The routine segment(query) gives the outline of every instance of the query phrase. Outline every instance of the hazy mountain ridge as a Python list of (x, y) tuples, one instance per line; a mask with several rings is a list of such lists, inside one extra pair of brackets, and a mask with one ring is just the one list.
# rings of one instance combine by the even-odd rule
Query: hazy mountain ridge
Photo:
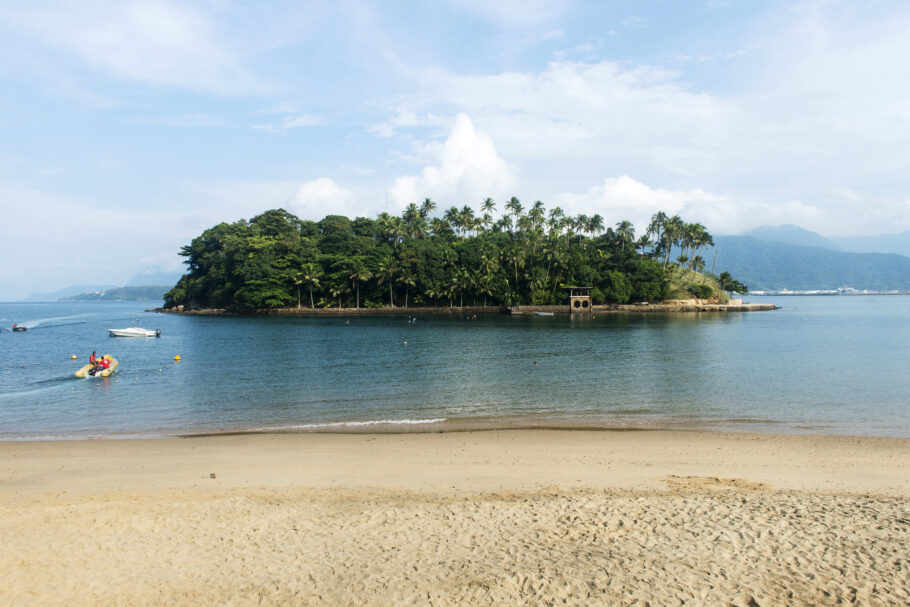
[(163, 301), (165, 293), (172, 288), (173, 285), (147, 285), (149, 286), (125, 287), (117, 287), (100, 291), (88, 292), (62, 298), (58, 301)]
[(66, 297), (70, 297), (84, 293), (102, 291), (118, 287), (115, 285), (73, 285), (51, 292), (40, 292), (34, 293), (25, 298), (18, 300), (24, 302), (55, 302)]
[[(895, 254), (846, 252), (815, 246), (803, 246), (776, 241), (765, 240), (751, 236), (716, 236), (714, 240), (717, 254), (716, 271), (728, 271), (737, 279), (749, 286), (750, 290), (770, 290), (789, 289), (796, 290), (835, 289), (846, 286), (867, 290), (910, 290), (910, 257)], [(714, 254), (713, 250), (705, 255), (710, 265)]]
[(809, 246), (837, 250), (843, 250), (837, 244), (821, 235), (793, 224), (785, 224), (778, 226), (763, 225), (748, 232), (742, 236), (750, 236), (764, 241), (801, 246)]
[[(100, 300), (94, 295), (111, 292), (116, 289), (150, 288), (158, 289), (163, 285), (167, 285), (162, 294), (171, 288), (181, 277), (183, 273), (169, 272), (141, 272), (132, 277), (125, 285), (75, 285), (62, 288), (56, 291), (34, 293), (25, 298), (18, 300), (22, 302), (54, 302), (63, 300), (72, 301), (83, 301)], [(151, 298), (142, 295), (138, 300), (145, 300)], [(127, 291), (116, 296), (125, 296), (131, 292)], [(137, 290), (135, 294), (141, 294)], [(123, 301), (130, 299), (119, 299)]]
[(751, 236), (765, 241), (776, 242), (801, 246), (810, 246), (845, 252), (866, 253), (898, 254), (910, 257), (910, 231), (898, 233), (867, 236), (836, 236), (826, 237), (793, 224), (786, 224), (778, 226), (763, 225), (748, 232), (742, 236)]

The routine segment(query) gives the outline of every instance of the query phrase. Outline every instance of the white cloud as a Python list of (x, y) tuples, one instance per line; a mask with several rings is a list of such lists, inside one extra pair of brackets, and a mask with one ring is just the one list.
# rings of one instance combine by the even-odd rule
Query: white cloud
[(498, 0), (492, 2), (488, 0), (450, 0), (451, 4), (460, 10), (478, 15), (505, 27), (523, 27), (536, 24), (548, 24), (568, 9), (570, 2), (563, 0)]
[[(424, 71), (421, 76), (421, 92), (389, 109), (394, 116), (417, 115), (428, 112), (443, 113), (447, 110), (469, 114), (477, 125), (491, 136), (506, 156), (516, 161), (549, 163), (555, 170), (571, 164), (588, 168), (610, 166), (621, 171), (657, 170), (686, 174), (710, 165), (719, 145), (726, 143), (737, 112), (733, 106), (709, 94), (691, 91), (676, 73), (647, 66), (625, 68), (614, 62), (583, 63), (563, 61), (551, 63), (541, 72), (519, 73), (510, 72), (485, 76), (459, 75), (438, 69)], [(410, 126), (390, 118), (385, 135)]]
[(322, 123), (322, 118), (309, 114), (297, 114), (284, 117), (279, 123), (256, 125), (252, 129), (275, 133), (278, 133), (297, 128), (304, 128), (318, 125)]
[(796, 223), (808, 227), (818, 226), (823, 214), (819, 209), (796, 201), (774, 204), (737, 200), (729, 196), (708, 192), (701, 189), (675, 190), (651, 187), (628, 176), (624, 175), (616, 178), (607, 178), (602, 186), (591, 187), (585, 193), (564, 193), (556, 196), (555, 202), (570, 214), (601, 214), (609, 226), (623, 220), (630, 220), (639, 231), (646, 227), (654, 213), (662, 211), (669, 215), (678, 214), (687, 222), (703, 222), (711, 232), (731, 234), (738, 233), (763, 223)]
[(422, 148), (421, 155), (433, 163), (423, 168), (420, 175), (409, 175), (398, 177), (387, 192), (387, 198), (392, 210), (396, 211), (411, 203), (430, 197), (445, 205), (453, 204), (476, 203), (488, 196), (506, 196), (517, 181), (512, 168), (498, 153), (491, 137), (484, 133), (476, 131), (470, 118), (465, 114), (458, 114), (447, 139), (442, 143), (432, 142)]
[(304, 219), (319, 220), (330, 214), (345, 215), (352, 218), (357, 216), (372, 215), (372, 211), (365, 208), (359, 195), (355, 192), (341, 186), (331, 179), (323, 177), (301, 184), (291, 198), (288, 204), (288, 210)]
[(194, 90), (233, 94), (241, 92), (261, 91), (265, 86), (243, 66), (236, 48), (223, 42), (215, 20), (216, 13), (206, 13), (184, 3), (162, 2), (133, 2), (117, 3), (99, 2), (20, 4), (13, 9), (7, 8), (3, 16), (22, 33), (48, 47), (78, 58), (91, 69), (135, 81), (182, 87)]
[(430, 113), (419, 116), (414, 112), (402, 110), (398, 112), (387, 120), (383, 122), (374, 124), (367, 128), (369, 133), (381, 138), (389, 138), (396, 134), (399, 130), (409, 128), (429, 126), (436, 127), (446, 124), (447, 120), (444, 117)]

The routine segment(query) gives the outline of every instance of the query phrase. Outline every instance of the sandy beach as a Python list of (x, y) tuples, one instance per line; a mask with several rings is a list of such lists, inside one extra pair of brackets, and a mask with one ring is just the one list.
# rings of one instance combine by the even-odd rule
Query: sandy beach
[(7, 605), (551, 605), (905, 605), (910, 603), (910, 439), (649, 431), (645, 432), (516, 430), (427, 434), (345, 434), (247, 435), (149, 440), (33, 442), (0, 442), (0, 604)]

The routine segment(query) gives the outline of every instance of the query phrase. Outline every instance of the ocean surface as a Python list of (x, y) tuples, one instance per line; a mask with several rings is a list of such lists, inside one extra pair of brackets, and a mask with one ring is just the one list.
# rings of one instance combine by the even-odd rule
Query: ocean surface
[[(782, 309), (762, 312), (661, 315), (598, 315), (592, 318), (488, 315), (472, 320), (462, 317), (382, 317), (254, 318), (181, 316), (144, 312), (149, 303), (0, 303), (0, 440), (148, 437), (244, 431), (429, 431), (471, 428), (548, 427), (661, 428), (910, 437), (910, 296), (800, 297), (753, 297), (751, 301), (778, 304)], [(74, 379), (73, 372), (85, 363), (92, 350), (113, 355), (120, 361), (119, 373), (107, 379)], [(106, 329), (132, 326), (161, 330), (161, 338), (112, 338)], [(30, 327), (27, 332), (10, 332), (13, 322)]]

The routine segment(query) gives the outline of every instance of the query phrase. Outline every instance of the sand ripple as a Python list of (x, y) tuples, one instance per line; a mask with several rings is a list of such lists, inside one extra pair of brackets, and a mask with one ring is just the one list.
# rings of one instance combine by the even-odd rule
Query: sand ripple
[(907, 558), (910, 541), (910, 512), (905, 498), (855, 494), (841, 495), (771, 490), (732, 479), (667, 477), (667, 491), (552, 491), (464, 496), (372, 490), (263, 489), (208, 492), (189, 490), (118, 493), (89, 496), (50, 495), (0, 498), (0, 605), (509, 605), (910, 605), (910, 572)]

